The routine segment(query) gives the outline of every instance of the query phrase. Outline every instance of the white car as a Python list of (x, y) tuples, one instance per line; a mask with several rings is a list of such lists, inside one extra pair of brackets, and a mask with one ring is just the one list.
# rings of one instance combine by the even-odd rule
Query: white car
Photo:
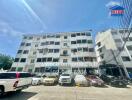
[(24, 72), (0, 72), (0, 96), (7, 92), (14, 91), (21, 91), (23, 89), (28, 88), (31, 84), (32, 78), (30, 73)]
[(39, 76), (34, 76), (32, 79), (32, 85), (39, 85), (43, 83), (43, 77)]
[(59, 79), (59, 83), (60, 85), (67, 84), (72, 84), (72, 76), (71, 78), (70, 74), (61, 74)]
[(90, 86), (90, 82), (88, 81), (87, 80), (84, 75), (76, 75), (74, 79), (76, 85), (79, 86)]

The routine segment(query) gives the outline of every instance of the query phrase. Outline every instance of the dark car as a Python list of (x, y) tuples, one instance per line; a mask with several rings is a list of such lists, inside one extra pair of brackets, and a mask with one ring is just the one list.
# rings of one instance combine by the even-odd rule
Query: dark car
[(89, 83), (93, 86), (104, 86), (105, 85), (103, 80), (98, 77), (99, 76), (93, 75), (90, 75), (86, 76), (86, 79), (91, 82)]
[(109, 75), (101, 75), (100, 77), (106, 84), (110, 84), (110, 82), (116, 77)]

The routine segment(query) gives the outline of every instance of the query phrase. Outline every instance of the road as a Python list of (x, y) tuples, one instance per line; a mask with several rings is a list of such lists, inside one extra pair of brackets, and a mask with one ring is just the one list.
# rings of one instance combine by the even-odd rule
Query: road
[(131, 100), (132, 98), (132, 87), (129, 86), (128, 88), (123, 88), (107, 87), (102, 88), (100, 87), (77, 87), (61, 86), (45, 86), (41, 85), (39, 86), (32, 86), (25, 90), (24, 90), (20, 93), (9, 93), (2, 98), (0, 98), (0, 100)]

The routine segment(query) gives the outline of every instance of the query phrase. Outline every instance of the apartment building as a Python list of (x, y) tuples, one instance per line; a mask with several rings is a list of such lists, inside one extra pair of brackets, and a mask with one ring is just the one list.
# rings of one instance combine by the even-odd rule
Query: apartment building
[(51, 34), (31, 35), (24, 35), (21, 43), (17, 53), (13, 64), (12, 65), (11, 71), (25, 71), (39, 73), (53, 72), (58, 71), (60, 72), (71, 71), (75, 73), (80, 73), (84, 74), (85, 73), (89, 73), (91, 69), (92, 70), (97, 69), (98, 65), (96, 60), (96, 56), (94, 48), (94, 43), (92, 37), (91, 31), (87, 31), (85, 32), (70, 32)]
[[(99, 32), (96, 36), (96, 40), (95, 38), (96, 43), (95, 52), (96, 50), (97, 60), (100, 65), (109, 64), (113, 65), (117, 65), (121, 66), (121, 67), (124, 71), (126, 75), (127, 76), (129, 77), (132, 72), (132, 32), (130, 35), (127, 41), (126, 39), (127, 37), (130, 32), (130, 29), (108, 29), (108, 30), (101, 32)], [(123, 45), (124, 45), (124, 49), (122, 50)], [(124, 42), (126, 41), (126, 43)], [(124, 44), (125, 43), (125, 46)]]

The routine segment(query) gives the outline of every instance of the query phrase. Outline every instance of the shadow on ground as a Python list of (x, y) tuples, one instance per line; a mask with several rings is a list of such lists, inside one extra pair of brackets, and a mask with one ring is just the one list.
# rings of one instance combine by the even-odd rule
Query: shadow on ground
[(19, 93), (14, 92), (10, 92), (1, 97), (0, 96), (0, 100), (27, 100), (37, 94), (38, 93), (32, 92), (25, 92), (23, 91)]

